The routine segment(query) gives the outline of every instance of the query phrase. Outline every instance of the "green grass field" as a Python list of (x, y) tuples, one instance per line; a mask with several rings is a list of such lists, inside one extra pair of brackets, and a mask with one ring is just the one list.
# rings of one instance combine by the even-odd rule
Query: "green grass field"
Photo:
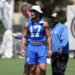
[[(0, 59), (0, 75), (23, 75), (23, 71), (24, 67), (23, 64), (24, 66), (24, 59), (15, 58), (13, 59)], [(64, 75), (75, 75), (75, 59), (69, 59), (66, 71), (66, 74)], [(51, 72), (51, 65), (48, 64), (47, 67), (47, 74), (45, 75), (52, 75)]]

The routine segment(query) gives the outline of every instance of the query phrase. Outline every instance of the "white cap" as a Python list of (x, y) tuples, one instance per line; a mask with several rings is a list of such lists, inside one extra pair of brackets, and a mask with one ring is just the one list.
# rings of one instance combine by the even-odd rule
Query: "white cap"
[(54, 13), (50, 16), (54, 17), (57, 17), (57, 13)]
[(30, 11), (34, 11), (34, 10), (42, 14), (43, 13), (39, 5), (33, 5), (31, 9), (30, 10)]
[(50, 17), (51, 18), (58, 18), (59, 20), (59, 15), (57, 13), (53, 13)]

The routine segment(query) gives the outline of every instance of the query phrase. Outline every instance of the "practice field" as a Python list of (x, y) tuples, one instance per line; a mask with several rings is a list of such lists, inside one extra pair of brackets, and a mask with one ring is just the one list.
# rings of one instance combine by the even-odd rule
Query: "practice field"
[[(24, 59), (14, 58), (12, 59), (0, 59), (0, 75), (23, 75), (23, 71), (24, 67), (23, 64), (24, 66)], [(75, 75), (75, 59), (69, 59), (69, 61), (67, 67), (66, 74), (64, 75)], [(51, 72), (51, 65), (47, 64), (47, 74), (45, 75), (52, 75)]]

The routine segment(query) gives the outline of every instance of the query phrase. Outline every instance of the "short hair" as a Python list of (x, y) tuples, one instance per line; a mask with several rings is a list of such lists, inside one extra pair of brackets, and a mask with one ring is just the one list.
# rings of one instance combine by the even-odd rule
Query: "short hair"
[(29, 10), (29, 6), (27, 5), (23, 5), (20, 9), (21, 11), (27, 9), (25, 10)]

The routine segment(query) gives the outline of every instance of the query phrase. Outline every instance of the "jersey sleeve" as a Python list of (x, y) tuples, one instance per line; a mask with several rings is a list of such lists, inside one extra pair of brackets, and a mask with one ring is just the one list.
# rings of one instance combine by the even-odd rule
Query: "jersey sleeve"
[(17, 39), (22, 39), (23, 35), (17, 35)]

